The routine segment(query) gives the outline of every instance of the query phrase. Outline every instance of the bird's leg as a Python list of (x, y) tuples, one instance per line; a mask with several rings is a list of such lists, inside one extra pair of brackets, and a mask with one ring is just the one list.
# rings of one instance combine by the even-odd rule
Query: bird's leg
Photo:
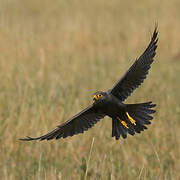
[(128, 129), (129, 128), (126, 122), (122, 120), (118, 117), (117, 118), (121, 123), (124, 127)]
[(128, 118), (132, 124), (136, 125), (136, 121), (130, 116), (128, 112), (126, 112), (126, 114)]

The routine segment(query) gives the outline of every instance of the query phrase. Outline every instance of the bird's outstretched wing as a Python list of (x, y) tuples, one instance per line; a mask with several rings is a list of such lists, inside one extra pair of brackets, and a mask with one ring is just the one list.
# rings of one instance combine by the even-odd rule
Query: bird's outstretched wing
[(118, 82), (114, 85), (112, 89), (109, 90), (109, 92), (113, 94), (115, 96), (120, 100), (123, 101), (143, 82), (147, 75), (152, 63), (155, 60), (153, 59), (156, 53), (157, 43), (158, 40), (157, 35), (158, 33), (157, 28), (156, 26), (151, 40), (147, 48), (144, 52), (134, 63), (129, 69)]
[(88, 107), (64, 123), (60, 124), (62, 125), (57, 126), (57, 128), (47, 134), (44, 135), (39, 137), (31, 138), (33, 137), (28, 137), (20, 139), (21, 140), (25, 141), (38, 140), (49, 140), (54, 139), (65, 138), (69, 136), (72, 136), (76, 134), (82, 133), (90, 128), (96, 124), (102, 117), (103, 119), (105, 115), (101, 113), (98, 113), (93, 105), (92, 105)]

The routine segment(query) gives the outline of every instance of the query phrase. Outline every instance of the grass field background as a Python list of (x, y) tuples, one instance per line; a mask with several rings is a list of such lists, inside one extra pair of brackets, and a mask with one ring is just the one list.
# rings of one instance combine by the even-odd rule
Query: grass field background
[[(180, 179), (180, 81), (180, 0), (168, 0), (160, 1), (154, 0), (148, 1), (90, 0), (79, 1), (69, 0), (55, 0), (51, 1), (43, 0), (20, 1), (16, 0), (0, 0), (0, 179), (12, 180), (17, 179), (48, 179), (114, 179), (128, 180), (141, 179), (171, 179), (176, 180)], [(111, 136), (111, 122), (109, 118), (102, 120), (93, 128), (84, 134), (65, 139), (41, 142), (21, 142), (17, 139), (27, 136), (38, 136), (48, 132), (84, 108), (92, 102), (92, 93), (98, 90), (107, 90), (116, 82), (143, 51), (148, 44), (156, 22), (158, 22), (159, 38), (156, 60), (153, 64), (148, 77), (145, 82), (126, 102), (128, 103), (143, 102), (151, 100), (157, 104), (157, 112), (148, 130), (133, 137), (129, 135), (126, 140), (115, 141)]]

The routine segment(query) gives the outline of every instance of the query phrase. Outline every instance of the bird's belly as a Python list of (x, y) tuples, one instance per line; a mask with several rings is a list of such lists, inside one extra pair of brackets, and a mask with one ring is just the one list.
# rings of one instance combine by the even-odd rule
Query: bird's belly
[(111, 117), (112, 118), (119, 117), (123, 112), (124, 114), (125, 109), (125, 105), (117, 100), (118, 99), (113, 98), (115, 99), (110, 98), (110, 99), (107, 100), (107, 98), (105, 101), (101, 101), (97, 102), (94, 104), (96, 108), (98, 111), (99, 112)]
[(110, 116), (111, 118), (118, 117), (124, 112), (124, 108), (116, 105), (110, 105), (106, 107), (105, 111), (106, 115)]

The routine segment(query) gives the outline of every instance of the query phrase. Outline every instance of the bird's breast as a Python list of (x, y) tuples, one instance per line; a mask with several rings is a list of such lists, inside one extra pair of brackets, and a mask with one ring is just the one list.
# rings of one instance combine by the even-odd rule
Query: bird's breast
[(111, 97), (104, 99), (95, 103), (96, 109), (97, 107), (98, 112), (101, 112), (111, 117), (115, 117), (124, 110), (124, 106), (119, 100), (112, 98), (114, 97)]

